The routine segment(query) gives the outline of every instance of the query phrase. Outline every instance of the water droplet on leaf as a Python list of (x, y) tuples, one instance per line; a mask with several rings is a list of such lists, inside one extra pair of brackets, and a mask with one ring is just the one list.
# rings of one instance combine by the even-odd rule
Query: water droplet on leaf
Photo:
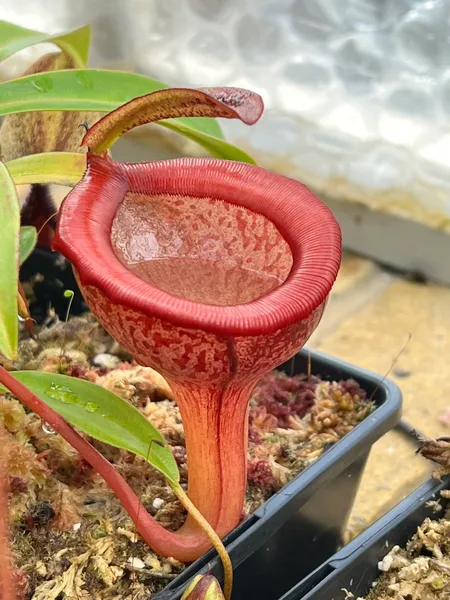
[(62, 402), (66, 404), (75, 404), (77, 401), (77, 394), (72, 390), (68, 387), (54, 383), (52, 383), (46, 392), (47, 396), (55, 400)]
[(38, 80), (34, 80), (31, 82), (33, 87), (37, 90), (42, 93), (45, 93), (49, 91), (53, 88), (53, 83), (50, 77), (40, 77), (40, 79)]
[(92, 402), (87, 402), (84, 406), (85, 409), (89, 412), (93, 413), (98, 411), (99, 407), (98, 405)]
[(84, 87), (88, 89), (93, 87), (93, 83), (92, 81), (87, 74), (83, 73), (78, 73), (76, 76), (76, 80)]

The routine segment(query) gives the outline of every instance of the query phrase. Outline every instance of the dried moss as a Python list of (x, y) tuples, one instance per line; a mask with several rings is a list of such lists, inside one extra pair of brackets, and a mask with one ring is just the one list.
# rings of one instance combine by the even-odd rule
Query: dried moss
[[(10, 518), (14, 539), (16, 565), (26, 582), (24, 597), (40, 600), (72, 598), (127, 599), (150, 598), (185, 568), (175, 560), (156, 557), (135, 533), (133, 524), (107, 486), (64, 440), (43, 425), (40, 419), (24, 410), (18, 402), (6, 395), (0, 398), (0, 421), (8, 432), (7, 452), (11, 478)], [(370, 413), (373, 407), (355, 382), (325, 382), (315, 377), (302, 376), (290, 378), (281, 373), (271, 373), (259, 383), (251, 400), (248, 485), (243, 517), (250, 514), (275, 492), (320, 456), (330, 443), (336, 442)], [(172, 448), (180, 470), (182, 485), (186, 487), (188, 476), (183, 428), (179, 412), (166, 382), (152, 370), (123, 361), (114, 369), (98, 365), (98, 355), (123, 356), (106, 333), (89, 317), (72, 319), (66, 329), (58, 323), (40, 333), (41, 347), (32, 340), (23, 342), (20, 364), (12, 366), (62, 372), (87, 379), (114, 391), (140, 409), (162, 433)], [(96, 446), (115, 466), (139, 496), (148, 512), (168, 529), (177, 530), (185, 520), (185, 512), (162, 476), (142, 459), (124, 451), (93, 441)], [(108, 359), (105, 364), (118, 364)]]
[(409, 540), (405, 548), (395, 546), (384, 558), (379, 565), (382, 574), (374, 587), (364, 600), (441, 600), (450, 596), (450, 512), (448, 511), (442, 519), (436, 520), (427, 518), (417, 530), (416, 534)]

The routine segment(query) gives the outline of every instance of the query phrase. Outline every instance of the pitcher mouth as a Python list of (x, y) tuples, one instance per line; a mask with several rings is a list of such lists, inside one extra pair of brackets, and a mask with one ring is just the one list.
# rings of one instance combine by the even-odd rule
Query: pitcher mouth
[[(337, 275), (341, 257), (341, 231), (331, 211), (302, 184), (248, 164), (212, 159), (181, 159), (136, 164), (118, 163), (105, 156), (88, 155), (88, 167), (84, 178), (69, 194), (62, 204), (53, 249), (62, 252), (72, 263), (78, 273), (82, 286), (95, 286), (113, 303), (122, 305), (182, 327), (200, 329), (221, 335), (255, 335), (273, 332), (305, 319), (326, 300)], [(190, 300), (168, 292), (137, 276), (118, 257), (111, 239), (111, 233), (119, 206), (129, 193), (146, 195), (217, 199), (260, 215), (272, 223), (289, 247), (291, 257), (290, 270), (285, 272), (281, 283), (260, 296), (242, 304), (220, 305)]]
[(249, 303), (261, 297), (278, 287), (287, 279), (292, 267), (292, 255), (289, 246), (273, 223), (261, 215), (240, 206), (212, 197), (127, 192), (119, 205), (112, 224), (111, 241), (114, 252), (123, 265), (142, 280), (171, 295), (186, 300), (212, 306), (235, 306)]

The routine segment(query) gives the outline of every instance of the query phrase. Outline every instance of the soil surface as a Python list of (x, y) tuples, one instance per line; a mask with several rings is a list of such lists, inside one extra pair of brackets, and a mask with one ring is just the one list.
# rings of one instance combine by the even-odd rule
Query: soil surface
[[(156, 556), (135, 532), (133, 524), (113, 494), (87, 463), (57, 434), (8, 394), (0, 395), (0, 423), (5, 429), (10, 492), (10, 517), (16, 565), (16, 577), (22, 598), (37, 600), (90, 599), (120, 600), (150, 598), (186, 567), (181, 562)], [(306, 375), (291, 377), (279, 372), (271, 372), (257, 385), (252, 396), (249, 419), (248, 482), (243, 518), (250, 514), (368, 415), (374, 405), (355, 381), (330, 382)], [(20, 347), (20, 359), (9, 367), (57, 372), (90, 380), (116, 393), (137, 407), (162, 433), (171, 447), (179, 467), (183, 487), (187, 488), (188, 470), (182, 422), (170, 389), (162, 377), (151, 369), (138, 366), (96, 322), (91, 315), (73, 318), (66, 323), (50, 319), (39, 332), (39, 341), (23, 340)], [(186, 518), (184, 510), (161, 475), (142, 459), (130, 453), (90, 440), (112, 462), (142, 500), (143, 504), (156, 520), (172, 531), (178, 529)]]
[[(446, 513), (442, 519), (436, 520), (428, 517), (417, 530), (416, 534), (410, 539), (405, 548), (394, 546), (379, 564), (379, 568), (383, 573), (372, 590), (365, 599), (360, 598), (356, 600), (442, 600), (450, 596), (450, 509)], [(433, 503), (440, 508), (437, 502)]]

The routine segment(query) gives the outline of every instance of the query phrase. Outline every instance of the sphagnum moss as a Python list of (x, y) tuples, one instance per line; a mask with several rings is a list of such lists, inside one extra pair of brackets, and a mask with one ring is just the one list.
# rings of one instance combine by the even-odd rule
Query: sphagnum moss
[[(58, 590), (109, 600), (117, 598), (145, 598), (161, 589), (185, 567), (181, 563), (156, 556), (136, 534), (130, 519), (108, 487), (63, 439), (43, 426), (41, 420), (8, 395), (0, 397), (0, 420), (8, 434), (7, 454), (10, 458), (11, 519), (17, 572), (38, 600), (51, 599)], [(299, 472), (318, 459), (328, 444), (336, 442), (371, 412), (373, 406), (356, 382), (322, 382), (319, 378), (304, 376), (288, 377), (282, 373), (270, 373), (257, 385), (250, 406), (250, 439), (248, 455), (248, 483), (243, 516), (250, 514)], [(69, 321), (64, 336), (62, 323), (42, 330), (43, 347), (32, 341), (24, 341), (20, 367), (59, 371), (85, 378), (111, 389), (139, 408), (163, 434), (174, 452), (180, 471), (182, 485), (186, 487), (188, 474), (183, 428), (179, 411), (164, 380), (151, 369), (122, 362), (114, 370), (95, 366), (97, 354), (114, 351), (113, 343), (107, 334), (87, 316)], [(178, 530), (187, 514), (163, 478), (141, 458), (98, 442), (94, 442), (140, 496), (147, 511), (168, 529)], [(79, 589), (70, 589), (74, 572), (79, 580)]]

